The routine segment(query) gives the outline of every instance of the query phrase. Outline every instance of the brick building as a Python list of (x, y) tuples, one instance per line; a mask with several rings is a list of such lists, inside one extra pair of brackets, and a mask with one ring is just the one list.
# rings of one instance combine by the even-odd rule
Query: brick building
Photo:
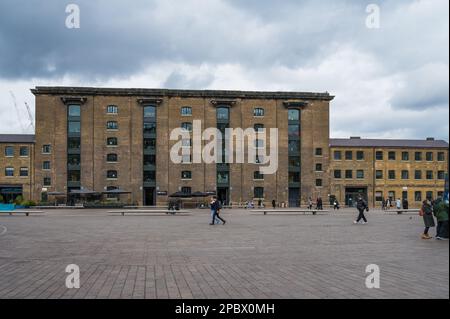
[[(117, 188), (131, 192), (129, 200), (142, 205), (165, 204), (168, 200), (167, 195), (177, 192), (215, 192), (225, 202), (241, 202), (261, 199), (267, 203), (273, 200), (297, 205), (308, 197), (327, 196), (329, 192), (328, 166), (329, 162), (329, 104), (333, 97), (326, 93), (214, 91), (142, 89), (117, 89), (54, 87), (38, 87), (32, 90), (36, 97), (36, 141), (34, 198), (38, 199), (43, 189), (55, 192), (72, 192), (80, 189), (98, 192)], [(196, 163), (174, 164), (170, 159), (170, 149), (178, 142), (169, 140), (171, 130), (182, 127), (190, 131), (194, 120), (200, 120), (203, 128), (219, 128), (221, 132), (226, 128), (278, 128), (279, 148), (279, 170), (274, 174), (262, 176), (258, 174), (260, 157), (249, 163), (214, 164)], [(187, 141), (185, 147), (192, 148), (191, 142)], [(44, 163), (49, 163), (45, 170)]]
[(21, 196), (25, 199), (31, 199), (32, 187), (34, 180), (34, 135), (0, 134), (0, 195), (3, 200), (3, 202), (8, 203), (14, 200), (19, 196)]
[(354, 203), (358, 195), (364, 196), (372, 206), (381, 206), (381, 201), (388, 198), (394, 201), (399, 198), (408, 200), (410, 206), (417, 207), (426, 198), (436, 198), (443, 195), (446, 174), (448, 170), (448, 142), (431, 138), (424, 140), (403, 140), (363, 139), (354, 137), (349, 139), (330, 139), (330, 146), (331, 158), (330, 162), (331, 192), (341, 203)]

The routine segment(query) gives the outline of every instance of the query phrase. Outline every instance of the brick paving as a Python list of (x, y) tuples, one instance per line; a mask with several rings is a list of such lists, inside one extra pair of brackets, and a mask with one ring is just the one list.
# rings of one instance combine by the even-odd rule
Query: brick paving
[[(110, 216), (104, 211), (83, 211), (50, 211), (44, 216), (0, 216), (0, 233), (7, 229), (0, 237), (0, 298), (58, 299), (63, 298), (171, 298), (175, 299), (238, 298), (260, 299), (265, 298), (449, 298), (449, 245), (447, 241), (424, 241), (419, 238), (422, 228), (420, 216), (384, 214), (380, 212), (369, 212), (369, 225), (352, 225), (354, 210), (344, 210), (327, 216), (279, 215), (255, 215), (243, 210), (224, 211), (223, 216), (228, 222), (226, 226), (209, 226), (209, 212), (200, 209), (189, 216)], [(377, 264), (381, 271), (381, 289), (367, 289), (365, 285), (367, 264)], [(79, 265), (81, 274), (81, 289), (67, 289), (65, 267), (70, 264)]]

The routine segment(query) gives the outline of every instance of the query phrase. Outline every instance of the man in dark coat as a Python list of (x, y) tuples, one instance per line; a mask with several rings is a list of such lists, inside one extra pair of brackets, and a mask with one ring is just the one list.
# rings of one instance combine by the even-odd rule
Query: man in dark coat
[(364, 211), (369, 211), (369, 208), (367, 204), (363, 198), (362, 197), (358, 197), (357, 202), (357, 210), (360, 212), (356, 221), (354, 221), (354, 224), (356, 224), (360, 223), (361, 219), (363, 220), (363, 224), (367, 224), (368, 222), (364, 214)]
[(429, 234), (429, 229), (435, 227), (435, 223), (433, 215), (433, 210), (431, 202), (428, 199), (424, 201), (421, 209), (421, 213), (423, 216), (424, 223), (425, 227), (424, 232), (421, 237), (421, 238), (426, 240), (432, 238)]
[(215, 225), (216, 219), (216, 218), (222, 221), (223, 225), (227, 224), (226, 223), (226, 221), (219, 216), (219, 212), (221, 208), (221, 206), (218, 200), (217, 201), (217, 197), (213, 197), (211, 203), (212, 219), (212, 223), (211, 221), (210, 225)]

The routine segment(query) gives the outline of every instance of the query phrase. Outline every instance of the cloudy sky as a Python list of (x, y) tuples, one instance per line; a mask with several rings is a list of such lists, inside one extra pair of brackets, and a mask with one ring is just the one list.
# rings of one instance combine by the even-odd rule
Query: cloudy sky
[[(117, 87), (260, 90), (329, 92), (336, 96), (331, 108), (331, 131), (333, 137), (355, 136), (397, 138), (423, 138), (431, 136), (449, 141), (449, 2), (445, 0), (171, 0), (136, 0), (130, 1), (108, 0), (0, 0), (0, 133), (14, 133), (31, 132), (24, 102), (28, 103), (34, 113), (34, 97), (28, 90), (35, 86), (51, 85)], [(66, 6), (72, 3), (80, 6), (80, 29), (68, 29), (65, 24), (67, 16)], [(367, 5), (376, 3), (380, 9), (380, 28), (367, 28)], [(15, 95), (19, 110), (15, 110), (11, 91)]]

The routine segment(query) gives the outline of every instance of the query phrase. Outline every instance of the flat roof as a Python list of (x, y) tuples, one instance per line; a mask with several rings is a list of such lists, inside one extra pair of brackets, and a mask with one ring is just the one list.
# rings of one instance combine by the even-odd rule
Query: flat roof
[(330, 141), (330, 147), (374, 147), (397, 148), (449, 148), (449, 143), (443, 140), (430, 140), (396, 139), (371, 139), (349, 138), (345, 139), (341, 138), (331, 138)]
[(156, 96), (161, 97), (165, 96), (172, 97), (192, 97), (215, 98), (239, 98), (246, 99), (255, 98), (278, 99), (291, 99), (314, 100), (325, 100), (330, 101), (335, 98), (327, 92), (321, 93), (306, 92), (260, 91), (246, 91), (224, 90), (192, 90), (170, 89), (140, 88), (106, 88), (84, 87), (57, 87), (38, 86), (30, 91), (35, 95), (85, 95), (90, 96), (95, 95), (114, 96)]
[(35, 135), (33, 134), (0, 134), (0, 143), (34, 143), (35, 141)]

